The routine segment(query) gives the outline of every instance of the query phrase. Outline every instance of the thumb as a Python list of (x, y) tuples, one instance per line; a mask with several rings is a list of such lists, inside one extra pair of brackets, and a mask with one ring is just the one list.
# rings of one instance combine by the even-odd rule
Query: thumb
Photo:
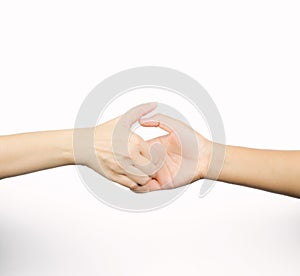
[(151, 103), (147, 103), (139, 105), (131, 109), (121, 116), (120, 120), (126, 127), (130, 127), (136, 122), (143, 116), (151, 112), (157, 107), (157, 103), (155, 102), (149, 102)]

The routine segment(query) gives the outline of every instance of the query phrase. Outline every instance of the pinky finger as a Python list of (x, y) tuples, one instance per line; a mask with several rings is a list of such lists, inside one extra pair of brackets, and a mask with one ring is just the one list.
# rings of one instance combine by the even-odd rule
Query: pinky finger
[(119, 184), (120, 184), (132, 190), (137, 188), (138, 186), (139, 185), (125, 175), (119, 174), (121, 175), (115, 175), (111, 177), (111, 180), (118, 183)]
[(161, 186), (160, 185), (157, 181), (158, 180), (152, 179), (149, 182), (143, 186), (136, 185), (138, 186), (131, 190), (137, 193), (145, 193), (147, 192), (161, 190)]

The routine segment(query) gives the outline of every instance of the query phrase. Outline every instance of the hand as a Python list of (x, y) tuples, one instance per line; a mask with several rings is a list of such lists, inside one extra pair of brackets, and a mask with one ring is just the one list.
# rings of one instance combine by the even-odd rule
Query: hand
[(185, 185), (202, 178), (206, 177), (208, 170), (211, 156), (212, 142), (208, 140), (182, 122), (162, 114), (156, 114), (150, 118), (144, 119), (140, 119), (140, 124), (145, 127), (159, 127), (169, 133), (164, 136), (158, 137), (148, 141), (149, 145), (154, 145), (156, 142), (162, 144), (165, 150), (165, 159), (162, 167), (151, 177), (157, 181), (151, 181), (142, 186), (137, 186), (132, 190), (136, 192), (146, 192), (158, 190), (175, 188)]
[(130, 110), (123, 115), (98, 126), (93, 129), (78, 130), (77, 133), (81, 136), (79, 154), (79, 163), (87, 166), (109, 179), (125, 186), (131, 189), (135, 189), (140, 185), (144, 185), (147, 183), (154, 185), (157, 181), (148, 176), (157, 170), (157, 165), (151, 161), (151, 157), (149, 153), (150, 145), (139, 136), (133, 133), (130, 128), (137, 121), (143, 116), (151, 112), (158, 105), (155, 103), (149, 103), (140, 105)]

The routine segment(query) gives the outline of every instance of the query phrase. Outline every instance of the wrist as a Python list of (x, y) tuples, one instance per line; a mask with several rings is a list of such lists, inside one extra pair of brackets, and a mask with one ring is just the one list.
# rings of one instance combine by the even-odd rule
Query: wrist
[(72, 132), (72, 150), (71, 148), (72, 155), (71, 157), (74, 164), (78, 165), (89, 166), (95, 154), (94, 144), (95, 128), (77, 128), (79, 129), (74, 129)]
[(214, 180), (219, 180), (224, 165), (227, 148), (227, 146), (226, 145), (213, 142), (210, 142), (209, 158), (208, 160), (206, 173), (204, 178)]
[(74, 165), (75, 163), (74, 153), (73, 150), (73, 129), (68, 129), (70, 130), (62, 130), (58, 132), (59, 137), (59, 144), (61, 155), (61, 157), (63, 161), (66, 165)]
[(208, 177), (209, 167), (211, 159), (213, 146), (213, 143), (205, 138), (199, 134), (197, 134), (198, 148), (198, 153), (199, 151), (197, 163), (198, 162), (197, 166), (197, 170), (195, 176), (193, 177), (193, 181), (195, 181), (206, 178)]
[(201, 151), (200, 150), (199, 163), (200, 163), (198, 167), (199, 167), (199, 178), (197, 179), (201, 179), (208, 178), (209, 173), (209, 169), (212, 157), (213, 147), (213, 142), (205, 139), (205, 141), (201, 143), (203, 144)]

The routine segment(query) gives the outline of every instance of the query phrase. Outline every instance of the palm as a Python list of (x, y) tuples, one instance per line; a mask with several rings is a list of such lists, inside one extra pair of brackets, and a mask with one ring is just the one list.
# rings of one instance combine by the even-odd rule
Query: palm
[(159, 187), (155, 187), (161, 189), (166, 188), (171, 188), (175, 186), (174, 179), (182, 161), (181, 151), (181, 147), (173, 133), (167, 135), (150, 140), (149, 143), (152, 144), (159, 142), (163, 146), (165, 150), (165, 158), (164, 162), (159, 170), (155, 174), (153, 177), (157, 180)]
[[(181, 122), (164, 115), (158, 114), (144, 121), (140, 121), (141, 125), (147, 127), (159, 127), (170, 133), (167, 134), (167, 135), (155, 138), (148, 141), (149, 144), (160, 143), (164, 149), (165, 153), (164, 159), (161, 166), (152, 177), (156, 181), (152, 181), (143, 186), (136, 189), (136, 191), (141, 192), (175, 188), (188, 184), (200, 178), (201, 175), (207, 165), (207, 157), (204, 158), (203, 150), (207, 140), (198, 134), (187, 125)], [(152, 154), (152, 159), (156, 160), (162, 157), (160, 153), (156, 156)]]

